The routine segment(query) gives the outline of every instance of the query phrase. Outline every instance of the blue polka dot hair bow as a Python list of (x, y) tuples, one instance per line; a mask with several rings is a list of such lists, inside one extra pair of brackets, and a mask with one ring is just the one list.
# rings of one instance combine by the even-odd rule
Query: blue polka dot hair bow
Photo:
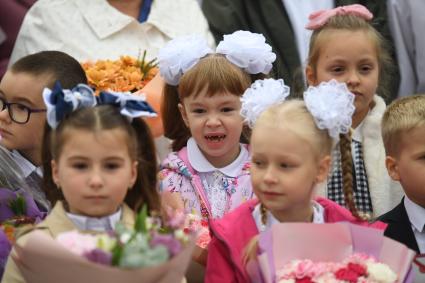
[(52, 91), (46, 87), (43, 91), (43, 97), (47, 110), (47, 121), (50, 127), (55, 129), (62, 120), (72, 112), (82, 108), (93, 107), (97, 105), (108, 104), (118, 107), (122, 115), (129, 117), (130, 120), (136, 117), (154, 117), (157, 115), (150, 105), (145, 100), (144, 96), (135, 96), (127, 93), (109, 92), (101, 92), (100, 96), (96, 97), (93, 90), (87, 85), (83, 84), (79, 84), (71, 90), (61, 88), (60, 82), (56, 82)]

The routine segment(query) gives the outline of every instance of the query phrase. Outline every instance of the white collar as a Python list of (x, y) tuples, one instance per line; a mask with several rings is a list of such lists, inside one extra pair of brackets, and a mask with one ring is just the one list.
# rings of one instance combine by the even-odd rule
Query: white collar
[[(365, 120), (364, 118), (359, 125), (353, 130), (352, 139), (358, 141), (358, 142), (362, 142), (363, 138), (363, 128)], [(369, 114), (370, 113), (366, 114), (369, 115)]]
[(118, 31), (122, 29), (128, 25), (132, 22), (137, 22), (136, 19), (122, 13), (109, 4), (106, 0), (75, 0), (76, 5), (82, 14), (84, 18), (96, 34), (100, 39), (103, 39)]
[(406, 196), (405, 195), (404, 201), (404, 205), (409, 219), (411, 224), (413, 225), (415, 229), (421, 233), (425, 233), (424, 227), (425, 225), (425, 208), (422, 207), (412, 201)]
[[(259, 231), (262, 232), (271, 227), (272, 225), (280, 223), (280, 221), (275, 218), (270, 211), (267, 211), (267, 221), (266, 225), (263, 225), (261, 218), (260, 203), (258, 203), (255, 207), (252, 213), (254, 220)], [(318, 203), (319, 202), (313, 201), (312, 200), (313, 214), (313, 219), (312, 223), (318, 224), (322, 224), (325, 223), (324, 216), (325, 211), (323, 206)]]
[(247, 150), (244, 146), (240, 145), (240, 152), (237, 158), (230, 164), (222, 168), (217, 168), (212, 165), (205, 157), (199, 148), (194, 138), (191, 137), (187, 143), (187, 147), (188, 159), (192, 167), (197, 171), (202, 173), (218, 171), (230, 177), (235, 177), (239, 176), (241, 171), (249, 157), (249, 154)]
[(11, 152), (11, 156), (15, 161), (18, 165), (22, 171), (24, 179), (25, 178), (26, 178), (34, 171), (41, 177), (43, 176), (41, 167), (37, 167), (24, 157), (16, 150), (12, 150)]
[(114, 229), (117, 223), (121, 219), (122, 213), (122, 207), (118, 211), (108, 216), (100, 217), (102, 218), (91, 217), (80, 215), (70, 213), (66, 213), (69, 218), (79, 230), (101, 231), (100, 232), (112, 230)]

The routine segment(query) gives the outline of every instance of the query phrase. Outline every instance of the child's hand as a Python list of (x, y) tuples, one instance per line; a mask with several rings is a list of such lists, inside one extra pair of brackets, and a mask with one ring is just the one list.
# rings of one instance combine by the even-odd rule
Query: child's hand
[(166, 211), (170, 209), (177, 211), (184, 211), (184, 204), (179, 193), (175, 193), (167, 191), (161, 193), (161, 200), (163, 209)]

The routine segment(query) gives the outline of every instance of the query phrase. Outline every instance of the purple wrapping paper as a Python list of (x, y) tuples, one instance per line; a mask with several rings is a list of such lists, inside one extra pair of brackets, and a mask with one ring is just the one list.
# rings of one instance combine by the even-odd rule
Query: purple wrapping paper
[(22, 190), (14, 191), (4, 188), (0, 188), (0, 223), (4, 222), (5, 220), (9, 219), (15, 215), (9, 207), (9, 202), (17, 197), (18, 194), (21, 194), (24, 198), (26, 202), (27, 209), (26, 214), (27, 216), (37, 218), (35, 219), (40, 220), (44, 218), (45, 214), (39, 210), (36, 204), (33, 199), (29, 194)]

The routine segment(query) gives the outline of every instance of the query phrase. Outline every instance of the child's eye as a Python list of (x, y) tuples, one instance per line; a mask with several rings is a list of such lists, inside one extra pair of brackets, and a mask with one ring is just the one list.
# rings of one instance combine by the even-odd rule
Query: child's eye
[(72, 166), (72, 168), (79, 170), (83, 170), (87, 168), (89, 166), (85, 163), (81, 162), (76, 162), (78, 163), (73, 163)]
[(373, 69), (372, 66), (368, 65), (363, 65), (360, 70), (362, 74), (364, 74), (368, 73)]
[(106, 165), (105, 163), (105, 168), (108, 170), (114, 170), (120, 167), (120, 164), (116, 163), (107, 163)]
[(287, 169), (292, 167), (293, 166), (287, 163), (280, 163), (280, 167), (284, 169)]
[(264, 162), (259, 160), (253, 160), (252, 163), (253, 164), (257, 167), (260, 167), (264, 165)]
[(192, 112), (198, 114), (204, 113), (205, 111), (206, 110), (199, 108), (195, 108), (197, 109), (193, 109)]
[(230, 107), (225, 107), (220, 110), (223, 112), (230, 112), (236, 110), (234, 108)]
[(332, 73), (336, 73), (337, 74), (343, 72), (344, 68), (340, 66), (334, 66), (336, 67), (332, 67), (331, 70)]

